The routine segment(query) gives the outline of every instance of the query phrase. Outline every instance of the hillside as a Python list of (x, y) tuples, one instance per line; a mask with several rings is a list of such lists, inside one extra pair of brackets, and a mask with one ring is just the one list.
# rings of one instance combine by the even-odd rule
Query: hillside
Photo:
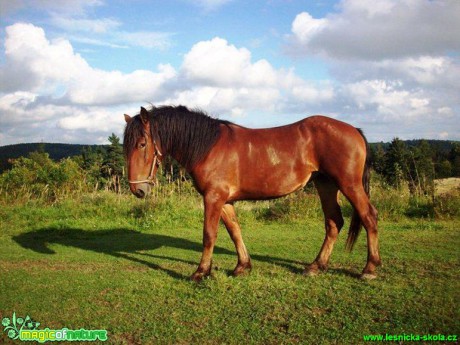
[(30, 152), (39, 151), (43, 151), (48, 153), (51, 159), (57, 161), (64, 158), (79, 155), (81, 154), (84, 148), (89, 146), (93, 148), (100, 147), (104, 147), (104, 145), (89, 145), (71, 144), (49, 143), (29, 143), (25, 144), (17, 144), (4, 146), (0, 146), (0, 173), (12, 166), (8, 161), (11, 159), (27, 156)]

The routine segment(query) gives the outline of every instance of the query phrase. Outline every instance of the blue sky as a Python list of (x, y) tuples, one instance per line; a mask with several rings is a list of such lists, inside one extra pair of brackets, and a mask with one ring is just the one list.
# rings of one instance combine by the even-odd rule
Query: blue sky
[(278, 0), (256, 1), (223, 0), (129, 1), (89, 0), (0, 0), (0, 123), (0, 145), (27, 142), (105, 143), (112, 131), (121, 136), (124, 127), (122, 113), (135, 114), (141, 105), (180, 104), (201, 108), (214, 116), (252, 127), (269, 127), (289, 123), (313, 114), (325, 114), (363, 128), (370, 141), (388, 141), (397, 136), (404, 139), (423, 138), (460, 140), (460, 60), (460, 2), (455, 0), (342, 0), (300, 1)]

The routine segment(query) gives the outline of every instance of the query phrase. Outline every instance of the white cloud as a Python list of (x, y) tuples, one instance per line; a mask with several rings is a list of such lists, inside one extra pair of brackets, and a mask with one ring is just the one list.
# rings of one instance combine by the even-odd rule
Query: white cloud
[(449, 107), (445, 106), (437, 109), (437, 113), (443, 116), (448, 117), (452, 116), (453, 114), (453, 110)]
[[(165, 84), (176, 76), (176, 72), (171, 65), (159, 65), (156, 72), (148, 70), (137, 70), (130, 73), (124, 73), (117, 71), (105, 71), (91, 67), (80, 55), (75, 53), (71, 44), (65, 39), (48, 40), (43, 29), (30, 24), (19, 23), (6, 28), (5, 47), (5, 64), (0, 67), (0, 114), (2, 125), (2, 141), (43, 140), (62, 140), (64, 131), (73, 140), (78, 142), (78, 138), (89, 138), (85, 133), (97, 131), (99, 137), (101, 133), (120, 132), (123, 126), (121, 115), (132, 102), (141, 103), (154, 99), (161, 98), (166, 89)], [(18, 124), (24, 127), (18, 129)]]
[[(333, 87), (328, 83), (317, 83), (306, 81), (296, 75), (294, 70), (276, 69), (265, 59), (253, 61), (251, 52), (245, 48), (238, 48), (221, 38), (217, 37), (210, 40), (196, 43), (185, 56), (180, 71), (180, 76), (185, 82), (185, 90), (177, 92), (175, 96), (167, 100), (173, 103), (182, 103), (209, 109), (213, 112), (240, 117), (252, 111), (261, 111), (274, 113), (287, 112), (295, 109), (304, 110), (313, 104), (331, 100), (334, 95)], [(292, 107), (291, 103), (302, 104), (297, 107)]]
[(172, 46), (172, 42), (171, 38), (173, 34), (168, 32), (150, 31), (125, 31), (120, 29), (123, 23), (113, 18), (105, 18), (91, 19), (84, 16), (75, 17), (70, 14), (66, 16), (59, 14), (51, 14), (50, 24), (60, 29), (65, 31), (69, 40), (90, 45), (104, 46), (114, 48), (121, 48), (138, 47), (152, 49), (167, 50)]
[[(37, 120), (32, 117), (36, 114), (26, 112), (25, 109), (36, 100), (37, 95), (30, 92), (19, 91), (17, 92), (11, 93), (0, 96), (0, 112), (2, 120), (2, 125), (7, 125), (19, 123), (30, 120)], [(39, 118), (41, 119), (42, 115), (40, 113)]]
[(71, 42), (75, 42), (93, 46), (105, 47), (117, 49), (127, 49), (131, 46), (125, 44), (112, 42), (106, 38), (92, 38), (84, 36), (78, 35), (67, 35), (68, 38)]
[(126, 31), (119, 29), (124, 24), (118, 20), (111, 18), (104, 18), (92, 19), (85, 16), (80, 16), (76, 17), (71, 15), (65, 16), (61, 14), (51, 14), (50, 24), (66, 32), (67, 37), (72, 41), (91, 45), (104, 46), (114, 48), (119, 48), (140, 47), (150, 49), (168, 50), (172, 45), (171, 37), (174, 35), (168, 32), (146, 31)]
[(86, 73), (81, 75), (75, 80), (70, 83), (68, 89), (68, 97), (71, 102), (76, 104), (95, 105), (108, 104), (106, 105), (120, 104), (134, 102), (144, 102), (153, 99), (162, 98), (162, 86), (169, 80), (175, 77), (176, 72), (172, 66), (168, 65), (160, 65), (158, 73), (147, 70), (137, 70), (129, 74), (125, 74), (118, 71), (107, 72), (102, 70), (90, 69)]
[(123, 128), (123, 121), (122, 114), (126, 111), (127, 105), (119, 106), (108, 106), (102, 107), (65, 104), (56, 104), (48, 99), (41, 98), (37, 94), (26, 92), (16, 92), (0, 96), (0, 117), (2, 125), (0, 136), (0, 145), (13, 143), (46, 141), (50, 142), (89, 143), (105, 143), (109, 134), (113, 132), (120, 136)]
[(23, 9), (26, 8), (36, 8), (44, 11), (65, 14), (79, 15), (84, 14), (87, 8), (104, 5), (102, 0), (58, 0), (60, 1), (52, 0), (6, 0), (0, 2), (0, 15), (5, 16)]
[[(172, 39), (173, 33), (165, 32), (146, 31), (130, 32), (119, 30), (110, 30), (107, 32), (103, 32), (100, 34), (93, 32), (91, 37), (88, 37), (84, 31), (82, 30), (66, 36), (71, 41), (90, 45), (120, 49), (134, 48), (138, 47), (148, 49), (155, 49), (163, 51), (170, 49), (173, 45)], [(94, 28), (88, 28), (88, 30), (97, 30)]]
[(185, 56), (180, 70), (181, 76), (188, 86), (186, 90), (177, 92), (174, 98), (168, 100), (173, 103), (187, 104), (207, 109), (213, 113), (236, 114), (241, 117), (244, 113), (243, 108), (247, 111), (255, 108), (267, 110), (273, 108), (273, 104), (277, 102), (280, 97), (280, 91), (277, 85), (280, 75), (266, 60), (251, 61), (251, 52), (245, 48), (238, 48), (221, 38), (216, 37), (211, 40), (197, 42)]
[(62, 129), (67, 130), (84, 130), (91, 133), (96, 132), (106, 132), (108, 133), (115, 128), (120, 128), (120, 125), (122, 118), (121, 116), (114, 116), (113, 112), (110, 108), (90, 107), (83, 111), (80, 109), (76, 112), (63, 117), (57, 121), (57, 126)]
[(121, 26), (121, 22), (117, 20), (109, 18), (95, 19), (68, 17), (60, 15), (52, 15), (51, 24), (64, 30), (70, 32), (76, 31), (87, 32), (98, 34), (106, 33), (117, 28)]
[(430, 106), (430, 100), (424, 96), (423, 92), (418, 91), (412, 92), (403, 88), (401, 82), (390, 82), (383, 80), (366, 80), (350, 84), (344, 86), (345, 93), (348, 94), (361, 112), (367, 112), (373, 114), (383, 121), (404, 121), (417, 119), (420, 115), (425, 116), (431, 113), (433, 110)]
[(166, 99), (164, 103), (171, 104), (184, 104), (190, 107), (196, 107), (204, 109), (212, 114), (220, 116), (233, 116), (242, 117), (250, 111), (255, 109), (263, 112), (274, 111), (276, 104), (281, 100), (281, 93), (278, 89), (272, 88), (262, 88), (252, 89), (241, 87), (228, 88), (204, 86), (200, 86), (182, 91), (176, 92), (174, 96)]
[(456, 0), (435, 1), (425, 0), (381, 0), (377, 1), (343, 0), (340, 5), (339, 12), (330, 14), (326, 18), (314, 19), (309, 13), (303, 12), (296, 17), (292, 24), (293, 52), (307, 54), (315, 53), (338, 59), (350, 59), (379, 60), (383, 58), (399, 58), (411, 56), (436, 56), (460, 49), (460, 2)]
[(289, 89), (292, 95), (297, 102), (308, 103), (312, 104), (315, 103), (321, 103), (331, 101), (332, 102), (336, 92), (332, 83), (326, 81), (321, 83), (316, 82), (316, 83), (306, 81), (300, 78), (296, 77), (291, 74), (287, 79), (286, 88)]
[(307, 44), (312, 38), (328, 25), (328, 20), (323, 18), (324, 19), (317, 19), (313, 18), (310, 14), (306, 12), (301, 12), (303, 13), (298, 14), (294, 20), (292, 24), (292, 31), (297, 39), (303, 44)]
[(119, 31), (113, 33), (111, 40), (117, 44), (123, 44), (127, 46), (140, 47), (144, 48), (166, 50), (170, 48), (172, 44), (171, 39), (172, 33), (162, 32), (145, 31), (133, 32)]
[(337, 78), (344, 81), (370, 79), (402, 80), (408, 85), (426, 88), (432, 87), (441, 88), (451, 88), (456, 92), (460, 92), (460, 65), (458, 59), (445, 55), (443, 56), (425, 56), (409, 57), (394, 59), (383, 59), (376, 61), (350, 61), (346, 60), (338, 61), (333, 61), (331, 65), (331, 72)]
[[(352, 120), (358, 126), (367, 127), (376, 140), (390, 140), (393, 136), (408, 137), (438, 137), (439, 132), (460, 132), (460, 107), (458, 101), (460, 90), (460, 62), (458, 58), (460, 50), (460, 2), (455, 0), (380, 0), (374, 1), (342, 0), (334, 12), (320, 18), (314, 18), (307, 12), (300, 13), (293, 20), (288, 42), (287, 52), (299, 58), (306, 56), (321, 57), (328, 65), (331, 76), (334, 80), (334, 97), (324, 104), (325, 109), (329, 108), (346, 120)], [(304, 94), (309, 95), (308, 86)], [(312, 93), (319, 90), (314, 87)]]
[[(76, 54), (68, 41), (60, 39), (52, 42), (48, 41), (43, 30), (30, 24), (16, 24), (6, 28), (7, 35), (5, 43), (5, 52), (7, 60), (7, 68), (3, 68), (1, 74), (2, 85), (7, 88), (15, 88), (11, 91), (22, 90), (38, 92), (42, 95), (60, 96), (55, 93), (65, 93), (65, 97), (73, 103), (89, 105), (102, 104), (116, 104), (139, 101), (140, 102), (158, 97), (161, 85), (175, 76), (176, 72), (170, 65), (160, 65), (158, 72), (139, 70), (126, 74), (116, 71), (105, 71), (93, 68), (78, 54)], [(9, 82), (16, 79), (15, 83)]]
[(365, 1), (353, 0), (342, 1), (341, 7), (344, 13), (351, 15), (359, 13), (367, 18), (372, 19), (378, 17), (382, 15), (390, 15), (393, 10), (396, 8), (397, 2), (393, 0), (375, 0), (371, 3)]
[(251, 54), (249, 50), (245, 48), (238, 48), (230, 44), (224, 39), (216, 37), (209, 41), (202, 41), (194, 45), (189, 52), (185, 55), (181, 70), (185, 77), (195, 83), (224, 87), (231, 86), (275, 86), (277, 77), (276, 72), (270, 64), (265, 60), (259, 60), (254, 63), (251, 62)]
[(438, 135), (439, 139), (444, 140), (448, 139), (449, 135), (450, 134), (446, 131), (442, 131), (444, 132), (440, 132)]
[(19, 23), (6, 28), (5, 50), (6, 60), (6, 65), (1, 70), (0, 78), (1, 82), (1, 90), (27, 90), (36, 91), (40, 89), (42, 93), (51, 93), (58, 83), (67, 82), (75, 78), (80, 74), (85, 74), (90, 68), (86, 61), (79, 55), (74, 53), (72, 46), (68, 41), (60, 39), (51, 42), (46, 39), (44, 30), (31, 24), (25, 24)]
[(130, 31), (122, 30), (123, 22), (115, 18), (105, 17), (99, 18), (93, 18), (91, 9), (105, 5), (104, 1), (100, 0), (11, 0), (6, 2), (0, 2), (3, 10), (12, 13), (27, 8), (40, 8), (41, 12), (45, 13), (48, 17), (45, 21), (47, 25), (51, 25), (56, 29), (60, 30), (68, 40), (85, 44), (114, 48), (118, 48), (140, 47), (150, 49), (168, 50), (172, 45), (172, 33), (155, 31)]
[(415, 58), (411, 57), (398, 60), (385, 60), (378, 63), (376, 67), (382, 69), (389, 71), (394, 70), (399, 75), (404, 75), (412, 79), (416, 82), (422, 84), (431, 84), (439, 80), (439, 76), (444, 76), (448, 68), (450, 63), (446, 57), (440, 57), (423, 56)]

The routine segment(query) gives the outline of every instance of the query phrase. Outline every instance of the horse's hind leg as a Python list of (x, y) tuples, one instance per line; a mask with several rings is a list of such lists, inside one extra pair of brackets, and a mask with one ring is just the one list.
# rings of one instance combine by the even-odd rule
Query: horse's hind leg
[(323, 175), (315, 177), (314, 182), (319, 194), (323, 211), (325, 216), (325, 225), (326, 235), (322, 246), (315, 260), (309, 265), (305, 269), (304, 273), (308, 275), (316, 275), (320, 270), (322, 271), (326, 270), (332, 251), (338, 235), (344, 223), (340, 207), (337, 201), (338, 193), (338, 188), (334, 182)]
[(369, 198), (360, 183), (356, 183), (354, 187), (350, 186), (342, 187), (341, 190), (351, 203), (358, 213), (365, 228), (367, 233), (368, 256), (366, 265), (362, 272), (361, 279), (371, 279), (376, 278), (376, 272), (375, 274), (376, 267), (381, 265), (378, 242), (377, 217), (377, 209), (370, 203)]
[(237, 276), (242, 274), (251, 269), (251, 264), (250, 257), (248, 253), (242, 238), (240, 225), (239, 225), (234, 208), (233, 204), (225, 204), (222, 209), (222, 214), (221, 216), (225, 226), (231, 238), (234, 243), (238, 256), (238, 262), (236, 267), (233, 272), (233, 275)]

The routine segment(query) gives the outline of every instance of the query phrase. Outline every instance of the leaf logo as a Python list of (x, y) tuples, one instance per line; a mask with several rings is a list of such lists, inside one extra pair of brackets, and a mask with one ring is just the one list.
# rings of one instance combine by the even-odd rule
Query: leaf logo
[(8, 337), (12, 339), (18, 339), (21, 330), (33, 330), (37, 329), (40, 323), (32, 320), (28, 315), (24, 318), (20, 317), (16, 317), (16, 313), (14, 311), (13, 314), (12, 319), (5, 317), (2, 320), (2, 325), (5, 329), (3, 331), (7, 333)]

